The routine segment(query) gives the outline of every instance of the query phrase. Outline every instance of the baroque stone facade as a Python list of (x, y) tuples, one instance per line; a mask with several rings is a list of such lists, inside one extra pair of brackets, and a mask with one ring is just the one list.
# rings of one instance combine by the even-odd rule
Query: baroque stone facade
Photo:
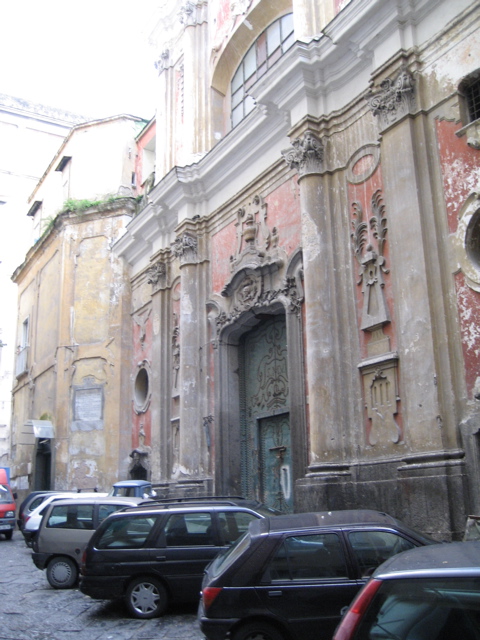
[(438, 537), (461, 537), (468, 513), (479, 514), (480, 446), (480, 331), (479, 173), (475, 123), (480, 114), (469, 106), (468, 91), (478, 74), (479, 4), (470, 2), (410, 2), (408, 15), (395, 1), (211, 0), (172, 3), (162, 10), (151, 38), (157, 49), (159, 77), (155, 184), (114, 250), (130, 264), (134, 350), (130, 373), (143, 400), (132, 413), (132, 450), (143, 449), (150, 478), (171, 495), (197, 493), (246, 494), (288, 511), (368, 507), (385, 510)]

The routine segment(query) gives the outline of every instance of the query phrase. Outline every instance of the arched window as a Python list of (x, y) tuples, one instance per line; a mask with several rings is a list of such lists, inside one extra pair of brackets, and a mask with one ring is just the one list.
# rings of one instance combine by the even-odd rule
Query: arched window
[(248, 90), (294, 43), (293, 14), (290, 13), (272, 23), (257, 39), (247, 52), (239, 66), (231, 82), (231, 111), (232, 127), (236, 126), (245, 116), (253, 110), (255, 103), (252, 97), (248, 95)]

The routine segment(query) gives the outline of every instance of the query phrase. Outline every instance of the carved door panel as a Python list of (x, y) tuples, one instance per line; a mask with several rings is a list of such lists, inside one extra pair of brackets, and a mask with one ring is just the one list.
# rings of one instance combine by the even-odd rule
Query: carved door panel
[(289, 417), (289, 396), (287, 362), (286, 327), (284, 316), (273, 316), (245, 336), (242, 347), (241, 386), (241, 453), (242, 487), (245, 495), (257, 498), (269, 506), (286, 511), (292, 510), (293, 498), (291, 464), (291, 443)]

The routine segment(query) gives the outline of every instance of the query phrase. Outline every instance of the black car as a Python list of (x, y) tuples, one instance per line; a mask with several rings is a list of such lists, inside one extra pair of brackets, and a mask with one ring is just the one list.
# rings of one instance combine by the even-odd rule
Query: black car
[(368, 510), (352, 510), (288, 515), (253, 522), (244, 536), (225, 553), (217, 557), (208, 567), (203, 583), (198, 615), (201, 628), (208, 640), (223, 640), (227, 636), (233, 640), (330, 640), (343, 612), (377, 566), (393, 555), (411, 548), (436, 543), (432, 539), (412, 530), (394, 518), (384, 513)]
[(432, 547), (411, 550), (394, 557), (379, 567), (352, 603), (337, 629), (333, 640), (448, 640), (453, 639), (480, 640), (480, 540), (436, 545)]
[(93, 535), (84, 553), (81, 569), (80, 590), (85, 594), (97, 599), (111, 599), (123, 597), (131, 615), (140, 618), (149, 618), (163, 614), (169, 601), (184, 602), (198, 602), (204, 568), (219, 552), (230, 545), (247, 530), (250, 521), (265, 517), (256, 510), (218, 500), (213, 505), (212, 501), (196, 505), (188, 504), (162, 504), (146, 507), (141, 506), (111, 515), (104, 521)]

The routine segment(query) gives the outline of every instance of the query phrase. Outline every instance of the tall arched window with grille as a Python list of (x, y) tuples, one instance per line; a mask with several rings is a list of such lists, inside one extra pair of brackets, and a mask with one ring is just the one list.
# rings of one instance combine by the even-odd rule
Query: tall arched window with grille
[(255, 105), (254, 99), (250, 96), (248, 92), (252, 85), (290, 48), (294, 42), (293, 15), (290, 13), (278, 19), (266, 28), (252, 45), (242, 60), (231, 82), (231, 114), (232, 128), (238, 125), (253, 109)]

